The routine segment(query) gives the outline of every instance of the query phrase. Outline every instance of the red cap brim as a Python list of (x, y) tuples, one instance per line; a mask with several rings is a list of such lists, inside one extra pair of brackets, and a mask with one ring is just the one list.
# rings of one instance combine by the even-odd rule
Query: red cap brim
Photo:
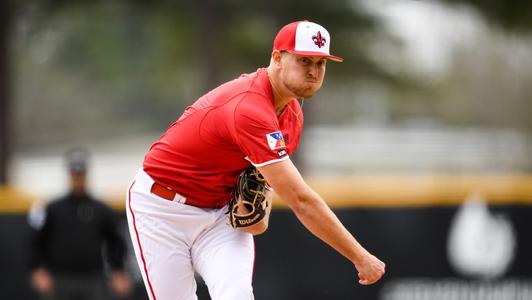
[(344, 59), (340, 57), (332, 55), (325, 54), (321, 52), (306, 51), (302, 51), (286, 50), (287, 51), (294, 54), (298, 55), (307, 56), (315, 56), (324, 57), (333, 61), (338, 62), (343, 62)]

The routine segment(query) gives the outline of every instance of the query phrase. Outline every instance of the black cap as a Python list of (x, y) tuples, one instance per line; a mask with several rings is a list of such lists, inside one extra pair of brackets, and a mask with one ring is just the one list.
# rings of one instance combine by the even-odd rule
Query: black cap
[(87, 149), (83, 148), (74, 148), (68, 151), (67, 151), (65, 156), (67, 165), (70, 172), (78, 174), (86, 173), (88, 167), (89, 153)]

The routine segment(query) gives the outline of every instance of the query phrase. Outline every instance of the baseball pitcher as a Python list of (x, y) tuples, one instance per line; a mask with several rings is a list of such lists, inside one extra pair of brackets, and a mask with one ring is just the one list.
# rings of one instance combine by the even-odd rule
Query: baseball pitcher
[(289, 157), (298, 147), (304, 122), (303, 114), (298, 100), (310, 98), (321, 88), (328, 60), (341, 62), (342, 58), (330, 54), (331, 37), (326, 29), (320, 25), (309, 21), (297, 21), (282, 27), (275, 38), (269, 66), (241, 76), (214, 89), (200, 98), (184, 112), (152, 146), (146, 155), (142, 167), (129, 187), (127, 201), (127, 217), (137, 259), (150, 300), (197, 299), (194, 271), (202, 276), (213, 300), (254, 300), (252, 285), (253, 262), (255, 258), (253, 236), (262, 233), (267, 229), (271, 206), (272, 189), (283, 199), (307, 229), (352, 262), (357, 273), (360, 284), (367, 285), (378, 281), (384, 273), (384, 263), (364, 249), (342, 224), (320, 196), (307, 185)]

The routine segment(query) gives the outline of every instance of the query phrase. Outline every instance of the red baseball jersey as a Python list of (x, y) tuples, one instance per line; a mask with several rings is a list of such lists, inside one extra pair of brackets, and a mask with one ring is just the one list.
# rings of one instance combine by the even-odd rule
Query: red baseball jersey
[(272, 89), (266, 69), (262, 68), (251, 74), (245, 74), (216, 88), (197, 100), (193, 105), (188, 107), (180, 118), (172, 124), (166, 132), (154, 143), (145, 157), (143, 168), (156, 182), (174, 190), (186, 198), (205, 204), (204, 207), (223, 207), (230, 200), (238, 175), (251, 164), (261, 166), (287, 159), (289, 154), (295, 151), (299, 143), (303, 125), (303, 114), (297, 99), (290, 101), (281, 114), (277, 116), (275, 110)]

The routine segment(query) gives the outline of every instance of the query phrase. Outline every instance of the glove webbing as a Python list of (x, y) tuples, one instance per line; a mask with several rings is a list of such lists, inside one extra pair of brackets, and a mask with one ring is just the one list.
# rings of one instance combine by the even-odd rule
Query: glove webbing
[[(266, 213), (265, 208), (262, 208), (262, 203), (265, 199), (265, 195), (264, 191), (265, 187), (265, 180), (260, 173), (255, 169), (253, 172), (255, 179), (248, 176), (244, 176), (240, 179), (244, 181), (239, 183), (235, 188), (233, 195), (231, 211), (230, 215), (232, 219), (231, 224), (234, 228), (245, 227), (259, 223), (264, 218)], [(249, 212), (245, 214), (239, 214), (237, 202), (240, 194), (243, 204)], [(246, 195), (241, 195), (242, 191)], [(242, 188), (243, 186), (251, 188)], [(250, 187), (256, 188), (254, 190)], [(248, 199), (253, 198), (252, 201)]]

